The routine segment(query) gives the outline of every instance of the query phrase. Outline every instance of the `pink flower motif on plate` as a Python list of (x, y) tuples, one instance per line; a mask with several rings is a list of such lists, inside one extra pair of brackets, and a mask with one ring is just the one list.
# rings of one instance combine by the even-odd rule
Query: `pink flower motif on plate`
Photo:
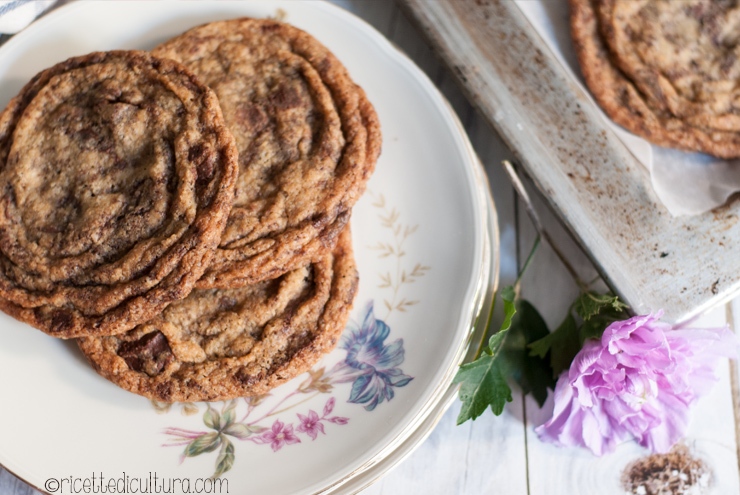
[(297, 431), (305, 433), (314, 440), (317, 438), (318, 432), (325, 434), (324, 427), (321, 421), (321, 419), (315, 411), (310, 410), (308, 416), (303, 415), (299, 413), (297, 414), (301, 424), (297, 427)]
[(296, 431), (306, 434), (314, 440), (318, 437), (318, 432), (325, 434), (324, 426), (322, 422), (325, 420), (335, 424), (342, 425), (347, 424), (349, 418), (338, 416), (329, 416), (335, 405), (335, 398), (331, 397), (326, 403), (323, 410), (323, 414), (320, 418), (315, 411), (309, 410), (308, 416), (297, 413), (300, 423)]
[(258, 437), (254, 438), (253, 442), (264, 444), (270, 444), (273, 451), (278, 451), (286, 444), (291, 444), (300, 443), (301, 441), (294, 433), (292, 424), (286, 425), (278, 419), (273, 424), (271, 429), (265, 432)]

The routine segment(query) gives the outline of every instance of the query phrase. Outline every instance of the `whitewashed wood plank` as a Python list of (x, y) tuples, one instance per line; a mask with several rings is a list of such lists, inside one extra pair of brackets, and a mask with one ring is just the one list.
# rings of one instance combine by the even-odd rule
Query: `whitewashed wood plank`
[(420, 34), (417, 27), (410, 21), (406, 14), (399, 9), (395, 1), (391, 0), (330, 0), (335, 4), (359, 16), (372, 25), (388, 38), (404, 53), (434, 82), (451, 104), (463, 123), (469, 122), (472, 107), (462, 93), (456, 83), (455, 79), (441, 63), (438, 57), (426, 41)]
[(394, 2), (384, 2), (399, 14), (393, 16), (393, 23), (390, 30), (383, 33), (404, 53), (409, 56), (424, 73), (433, 81), (437, 78), (442, 67), (438, 59), (425, 41), (418, 33), (405, 14), (402, 14)]
[[(740, 468), (740, 360), (730, 361), (730, 384), (732, 395), (735, 420), (735, 439), (737, 447), (736, 453), (738, 460), (738, 467)], [(733, 329), (740, 340), (740, 296), (731, 301), (728, 306), (727, 319), (732, 322)]]
[[(540, 443), (533, 431), (533, 427), (544, 422), (550, 412), (546, 408), (541, 412), (533, 401), (527, 400), (527, 420), (529, 430), (528, 453), (530, 476), (530, 494), (585, 493), (625, 493), (619, 477), (628, 463), (645, 455), (645, 450), (634, 444), (623, 445), (615, 455), (597, 459), (587, 452), (559, 449)], [(711, 489), (702, 493), (738, 493), (737, 444), (735, 438), (734, 413), (727, 364), (720, 370), (722, 379), (715, 388), (711, 396), (704, 398), (695, 412), (695, 416), (702, 419), (693, 422), (686, 444), (698, 458), (703, 458), (713, 473), (714, 481)], [(574, 298), (577, 291), (563, 268), (559, 266), (553, 252), (544, 248), (525, 278), (525, 296), (533, 300), (551, 326), (556, 325), (563, 316), (563, 297), (552, 297), (555, 290), (558, 295), (570, 292)], [(588, 261), (571, 246), (565, 252), (575, 252), (575, 257), (570, 260), (583, 273), (589, 271)], [(721, 310), (705, 317), (698, 325), (711, 325), (725, 321)], [(520, 238), (525, 255), (532, 238), (532, 233), (525, 228)], [(554, 229), (557, 242), (568, 242), (568, 235), (560, 229)], [(545, 225), (557, 225), (548, 218), (549, 212), (543, 212)], [(544, 280), (555, 286), (548, 287), (541, 283), (532, 290), (532, 284)]]
[[(550, 246), (543, 240), (531, 265), (522, 279), (522, 295), (539, 310), (551, 330), (557, 327), (565, 316), (568, 305), (577, 297), (580, 291), (565, 266)], [(581, 280), (587, 283), (598, 279), (598, 273), (591, 262), (567, 230), (548, 206), (543, 198), (520, 168), (518, 175), (522, 178), (541, 223)], [(537, 234), (531, 221), (528, 217), (520, 200), (520, 208), (518, 228), (520, 247), (519, 255), (522, 262), (528, 254)], [(597, 290), (607, 290), (603, 283), (598, 283), (592, 287)]]
[(391, 29), (395, 19), (400, 13), (392, 0), (328, 0), (332, 3), (354, 14), (370, 24), (383, 34), (387, 36)]
[(455, 404), (443, 417), (432, 435), (406, 460), (374, 485), (363, 491), (363, 495), (394, 495), (406, 493), (476, 495), (490, 492), (491, 487), (496, 487), (496, 493), (525, 494), (527, 489), (526, 479), (523, 475), (525, 464), (521, 402), (518, 395), (500, 418), (487, 413), (477, 420), (460, 426), (455, 426), (455, 419), (459, 411), (459, 405)]
[(502, 0), (403, 0), (455, 72), (468, 94), (522, 159), (540, 189), (579, 238), (613, 286), (641, 313), (657, 306), (665, 308), (667, 320), (684, 320), (729, 297), (740, 288), (740, 258), (733, 251), (738, 244), (740, 231), (730, 228), (739, 219), (740, 202), (736, 201), (714, 212), (692, 217), (671, 217), (660, 204), (651, 188), (648, 175), (605, 124), (598, 111), (568, 77), (513, 2)]
[[(620, 446), (616, 453), (599, 458), (582, 449), (561, 449), (539, 441), (533, 429), (548, 420), (552, 410), (552, 396), (541, 410), (531, 398), (526, 399), (527, 451), (529, 471), (529, 494), (534, 495), (572, 495), (597, 493), (607, 495), (639, 492), (640, 476), (633, 476), (629, 484), (622, 483), (627, 467), (637, 460), (646, 458), (649, 453), (634, 442)], [(694, 410), (694, 418), (685, 442), (686, 447), (692, 456), (703, 461), (713, 480), (710, 487), (694, 492), (698, 494), (723, 494), (738, 493), (740, 486), (735, 428), (735, 415), (728, 363), (724, 361), (718, 372), (720, 380), (709, 395), (701, 400)], [(566, 306), (578, 293), (578, 289), (552, 250), (546, 245), (538, 252), (523, 280), (523, 296), (535, 304), (552, 330), (565, 316)], [(542, 198), (534, 193), (532, 199), (544, 225), (581, 279), (587, 281), (596, 275), (594, 268), (549, 210), (545, 208)], [(531, 223), (520, 217), (519, 230), (521, 257), (526, 257), (535, 235)], [(704, 316), (694, 324), (698, 327), (723, 326), (727, 320), (724, 306)], [(689, 462), (689, 456), (682, 456), (683, 462)], [(682, 491), (669, 493), (695, 493)]]

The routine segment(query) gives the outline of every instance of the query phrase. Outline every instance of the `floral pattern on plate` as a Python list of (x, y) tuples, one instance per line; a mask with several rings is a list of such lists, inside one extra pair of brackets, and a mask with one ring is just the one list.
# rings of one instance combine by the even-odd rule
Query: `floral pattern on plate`
[[(316, 35), (345, 65), (376, 107), (384, 133), (383, 153), (368, 186), (377, 194), (363, 196), (353, 210), (353, 235), (362, 279), (355, 308), (350, 315), (359, 325), (364, 319), (364, 306), (372, 299), (375, 317), (387, 324), (391, 331), (383, 346), (403, 337), (404, 361), (394, 367), (415, 378), (404, 387), (391, 387), (395, 396), (366, 411), (367, 403), (349, 403), (353, 382), (334, 384), (331, 392), (295, 394), (259, 425), (270, 430), (278, 419), (276, 440), (289, 424), (302, 443), (287, 444), (274, 453), (271, 444), (259, 444), (224, 434), (233, 447), (208, 444), (212, 451), (176, 462), (186, 446), (160, 447), (176, 437), (162, 433), (168, 426), (206, 433), (216, 432), (203, 423), (206, 404), (159, 406), (171, 412), (156, 415), (148, 401), (114, 386), (89, 369), (70, 342), (64, 343), (29, 330), (21, 323), (0, 313), (0, 370), (2, 395), (22, 404), (53, 403), (74, 405), (49, 412), (47, 407), (5, 407), (0, 422), (0, 462), (33, 485), (42, 486), (50, 476), (89, 476), (90, 470), (143, 476), (154, 471), (162, 477), (183, 478), (209, 476), (215, 472), (215, 462), (222, 450), (225, 468), (232, 457), (235, 464), (220, 478), (228, 478), (230, 493), (275, 493), (308, 495), (315, 492), (352, 493), (389, 469), (424, 437), (449, 400), (449, 382), (467, 347), (481, 289), (491, 280), (485, 255), (491, 235), (485, 221), (486, 182), (462, 127), (447, 103), (422, 71), (370, 26), (328, 2), (299, 2), (286, 0), (157, 2), (110, 1), (100, 2), (71, 2), (52, 12), (0, 47), (0, 96), (8, 99), (40, 70), (76, 54), (114, 47), (146, 48), (204, 22), (235, 17), (267, 17), (281, 7), (299, 28)], [(305, 427), (316, 431), (316, 440), (298, 430), (299, 413), (312, 421), (311, 409), (321, 418), (328, 398), (336, 398), (331, 415), (350, 418), (346, 426), (321, 420), (325, 434), (309, 422)], [(277, 389), (253, 411), (247, 422), (257, 419), (311, 376), (305, 374)], [(348, 355), (346, 349), (336, 348), (312, 371), (329, 370)], [(384, 240), (395, 248), (397, 239), (406, 254), (383, 256), (371, 247)], [(234, 409), (234, 424), (246, 414), (247, 402), (239, 398)], [(395, 301), (393, 288), (380, 288), (381, 275), (390, 275), (399, 290)], [(222, 431), (227, 431), (223, 415), (230, 403), (210, 404), (219, 413)], [(400, 214), (385, 225), (378, 219), (395, 208)], [(389, 312), (385, 302), (397, 306), (402, 300), (419, 302)], [(387, 208), (372, 206), (382, 193), (387, 200)], [(325, 386), (318, 376), (313, 382), (315, 387)], [(288, 411), (277, 411), (309, 398)], [(389, 224), (402, 225), (401, 230), (393, 231)], [(422, 277), (422, 265), (432, 266)], [(288, 462), (294, 475), (285, 475)], [(404, 269), (409, 282), (402, 283)]]
[[(231, 469), (236, 461), (234, 441), (244, 441), (259, 445), (269, 445), (274, 453), (288, 446), (318, 439), (320, 435), (327, 435), (327, 429), (348, 424), (351, 418), (333, 414), (339, 392), (334, 387), (350, 383), (347, 402), (364, 406), (365, 411), (374, 411), (381, 403), (394, 399), (397, 389), (407, 385), (414, 379), (400, 369), (405, 357), (403, 338), (387, 342), (391, 332), (390, 325), (376, 316), (374, 300), (365, 303), (358, 321), (350, 320), (335, 352), (345, 351), (346, 356), (327, 371), (325, 366), (319, 366), (307, 372), (308, 376), (293, 390), (279, 397), (271, 393), (216, 403), (208, 403), (201, 419), (207, 430), (194, 430), (175, 427), (166, 428), (164, 432), (168, 439), (163, 445), (167, 447), (184, 447), (180, 460), (218, 451), (212, 477), (217, 478)], [(390, 242), (379, 242), (370, 248), (379, 251), (378, 258), (388, 258), (393, 269), (379, 275), (381, 281), (378, 288), (392, 293), (382, 301), (389, 317), (393, 311), (405, 312), (418, 302), (403, 295), (401, 289), (424, 275), (430, 268), (417, 262), (411, 270), (404, 269), (404, 243), (418, 228), (400, 223), (400, 213), (394, 208), (388, 209), (383, 195), (373, 196), (372, 206), (380, 210), (378, 217), (382, 225), (390, 234)], [(321, 415), (313, 408), (299, 408), (323, 394), (331, 395), (323, 404)], [(186, 415), (196, 415), (200, 410), (197, 404), (182, 404), (182, 412)], [(158, 413), (170, 411), (171, 404), (152, 402)], [(341, 390), (341, 396), (346, 397), (347, 392)]]

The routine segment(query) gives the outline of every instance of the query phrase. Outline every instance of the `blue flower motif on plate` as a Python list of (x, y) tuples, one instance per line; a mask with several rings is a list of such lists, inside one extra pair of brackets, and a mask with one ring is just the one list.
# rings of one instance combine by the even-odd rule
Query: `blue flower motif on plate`
[(413, 378), (404, 374), (398, 366), (403, 363), (405, 356), (402, 339), (398, 339), (391, 343), (385, 344), (391, 328), (383, 321), (375, 317), (372, 301), (367, 304), (361, 325), (350, 321), (338, 347), (347, 351), (347, 355), (342, 365), (344, 377), (341, 381), (353, 381), (349, 401), (353, 403), (364, 404), (366, 410), (371, 411), (379, 404), (386, 400), (390, 401), (394, 396), (394, 388), (406, 386)]

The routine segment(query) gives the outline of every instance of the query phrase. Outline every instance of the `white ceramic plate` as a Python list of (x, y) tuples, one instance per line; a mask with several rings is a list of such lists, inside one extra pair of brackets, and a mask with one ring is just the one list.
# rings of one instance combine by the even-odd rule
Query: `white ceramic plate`
[(157, 405), (111, 385), (92, 371), (73, 343), (56, 340), (0, 314), (0, 395), (5, 403), (0, 415), (0, 463), (31, 484), (51, 493), (72, 493), (86, 485), (131, 492), (164, 489), (180, 492), (285, 494), (349, 491), (361, 479), (371, 480), (392, 465), (393, 452), (406, 452), (424, 436), (418, 433), (448, 404), (450, 380), (464, 354), (472, 325), (490, 282), (491, 261), (499, 246), (487, 213), (487, 189), (471, 148), (452, 112), (427, 78), (370, 26), (341, 10), (323, 2), (105, 2), (72, 3), (46, 16), (0, 47), (0, 108), (38, 71), (70, 56), (108, 49), (147, 49), (199, 23), (241, 16), (279, 16), (316, 36), (340, 58), (377, 108), (384, 134), (383, 152), (366, 194), (355, 208), (352, 223), (361, 283), (351, 321), (338, 348), (308, 373), (281, 387), (264, 399), (183, 406)]
[[(391, 451), (386, 455), (376, 465), (362, 473), (358, 473), (341, 486), (341, 493), (357, 493), (370, 485), (388, 470), (404, 460), (430, 435), (446, 411), (457, 398), (458, 386), (449, 386), (441, 397), (432, 408), (428, 415), (422, 416), (420, 424), (405, 438), (399, 438), (398, 443), (393, 446)], [(488, 241), (486, 246), (489, 275), (487, 283), (480, 295), (479, 305), (480, 305), (469, 340), (472, 344), (479, 342), (486, 329), (488, 311), (492, 304), (498, 287), (500, 262), (498, 218), (492, 198), (488, 189), (487, 181), (484, 177), (481, 181), (488, 204)], [(463, 362), (469, 362), (473, 360), (476, 350), (476, 345), (469, 345)], [(480, 168), (482, 176), (485, 172)]]

